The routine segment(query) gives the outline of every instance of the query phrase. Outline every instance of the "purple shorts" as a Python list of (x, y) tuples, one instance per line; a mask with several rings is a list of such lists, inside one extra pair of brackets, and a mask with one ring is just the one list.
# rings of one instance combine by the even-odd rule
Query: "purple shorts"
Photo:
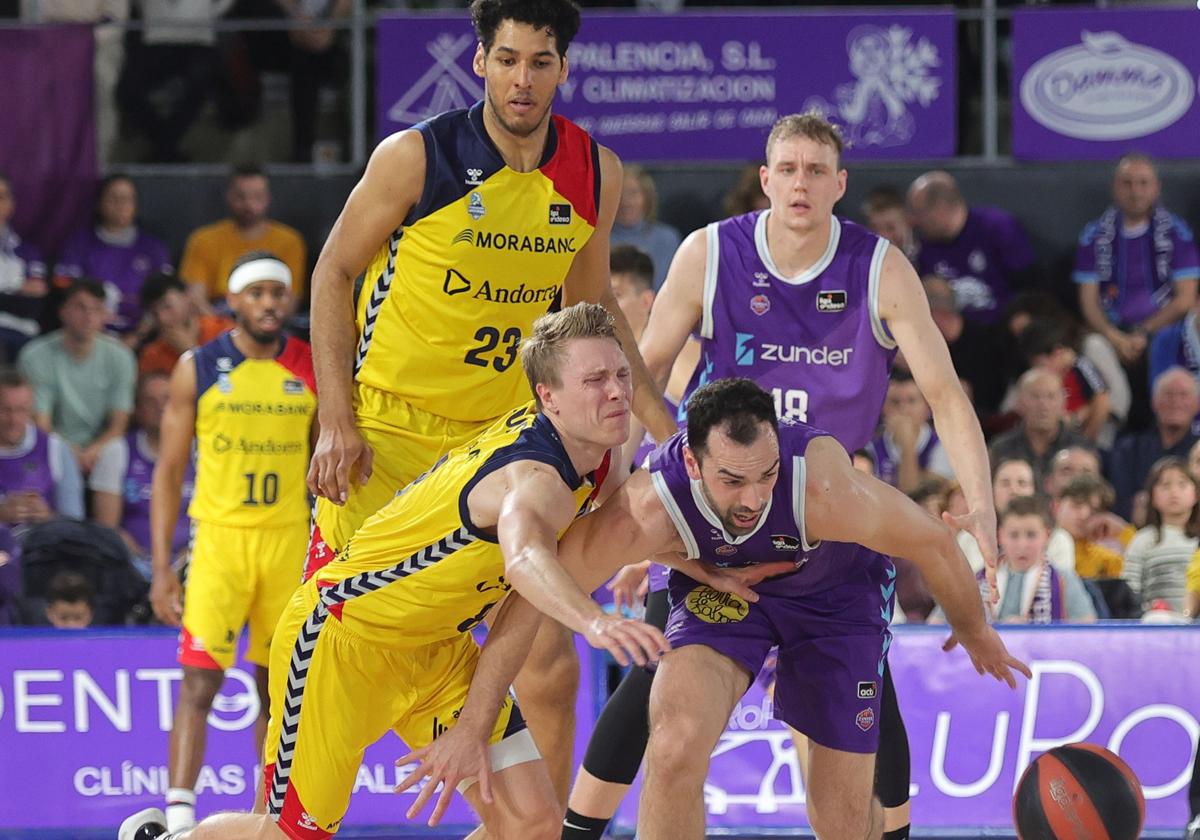
[(874, 753), (877, 748), (883, 666), (891, 638), (888, 626), (894, 600), (894, 571), (889, 563), (876, 566), (870, 580), (859, 580), (805, 595), (761, 594), (756, 605), (716, 591), (677, 572), (670, 577), (670, 611), (665, 635), (674, 647), (703, 644), (741, 665), (752, 680), (760, 671), (773, 647), (779, 646), (773, 715), (824, 747), (855, 753)]

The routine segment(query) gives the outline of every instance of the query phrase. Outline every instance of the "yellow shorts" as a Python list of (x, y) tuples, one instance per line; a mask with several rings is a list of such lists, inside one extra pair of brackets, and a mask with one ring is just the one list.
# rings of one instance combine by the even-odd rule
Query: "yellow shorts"
[[(479, 656), (478, 644), (466, 633), (445, 641), (408, 648), (390, 648), (372, 644), (346, 628), (337, 617), (338, 606), (318, 611), (319, 592), (330, 593), (312, 580), (294, 593), (279, 622), (269, 670), (271, 710), (265, 745), (264, 774), (268, 809), (285, 835), (296, 840), (324, 840), (336, 833), (344, 817), (365, 749), (391, 729), (412, 749), (419, 749), (453, 726), (465, 699)], [(510, 693), (502, 706), (490, 738), (493, 770), (499, 770), (540, 757)]]
[(243, 627), (249, 622), (249, 642), (245, 659), (259, 665), (268, 666), (271, 635), (284, 607), (299, 584), (309, 529), (306, 522), (279, 528), (245, 528), (224, 526), (208, 522), (195, 522), (190, 549), (178, 661), (183, 665), (224, 671), (234, 663), (238, 638)]
[(451, 420), (416, 408), (397, 396), (357, 383), (354, 398), (355, 415), (360, 432), (373, 453), (372, 473), (365, 486), (352, 478), (346, 503), (338, 506), (323, 498), (317, 500), (314, 526), (304, 578), (308, 579), (314, 571), (331, 560), (363, 522), (389, 502), (397, 492), (418, 477), (450, 449), (470, 441), (494, 422), (495, 418), (475, 423)]

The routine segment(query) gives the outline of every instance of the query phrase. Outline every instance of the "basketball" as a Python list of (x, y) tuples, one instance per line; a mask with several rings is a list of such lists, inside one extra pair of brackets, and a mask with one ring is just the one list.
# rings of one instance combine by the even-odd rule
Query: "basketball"
[(1027, 768), (1018, 785), (1013, 804), (1014, 822), (1019, 840), (1135, 840), (1139, 837), (1144, 817), (1144, 798), (1140, 783), (1128, 765), (1111, 751), (1092, 744), (1077, 743), (1055, 748), (1042, 755)]

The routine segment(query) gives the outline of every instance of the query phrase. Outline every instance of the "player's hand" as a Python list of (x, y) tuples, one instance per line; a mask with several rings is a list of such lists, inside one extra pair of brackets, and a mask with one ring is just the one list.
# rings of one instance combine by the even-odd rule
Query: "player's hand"
[(1016, 689), (1016, 681), (1010, 669), (1014, 669), (1029, 679), (1033, 675), (1026, 664), (1009, 653), (999, 635), (991, 625), (984, 625), (983, 630), (976, 634), (966, 634), (952, 633), (943, 646), (943, 650), (948, 652), (961, 643), (969, 656), (974, 667), (979, 674), (990, 674), (998, 680), (1005, 682), (1012, 688)]
[(601, 615), (589, 623), (584, 634), (588, 644), (595, 648), (607, 650), (621, 666), (628, 666), (631, 661), (640, 666), (656, 663), (666, 651), (670, 650), (670, 645), (661, 631), (645, 622), (624, 618), (614, 615)]
[(351, 419), (351, 422), (321, 423), (319, 436), (313, 452), (307, 477), (307, 487), (313, 495), (325, 498), (337, 505), (343, 505), (348, 497), (350, 479), (356, 476), (360, 484), (366, 484), (372, 472), (373, 454)]
[(159, 621), (168, 626), (176, 627), (180, 625), (182, 617), (182, 588), (178, 577), (174, 569), (168, 568), (162, 571), (154, 570), (149, 596), (152, 608), (155, 615)]
[(649, 581), (648, 572), (651, 561), (647, 560), (639, 563), (624, 566), (612, 579), (606, 586), (613, 594), (613, 602), (617, 614), (621, 614), (623, 605), (634, 611), (639, 604), (644, 603), (648, 589)]
[(404, 756), (395, 762), (397, 767), (419, 761), (418, 767), (394, 788), (394, 793), (400, 794), (427, 777), (429, 781), (419, 792), (415, 800), (406, 813), (406, 818), (412, 820), (426, 805), (440, 784), (442, 789), (427, 823), (431, 827), (438, 825), (459, 783), (465, 779), (477, 778), (480, 795), (485, 804), (492, 804), (490, 753), (487, 742), (490, 730), (480, 730), (460, 722), (429, 744)]
[(942, 515), (943, 521), (954, 530), (965, 530), (974, 537), (980, 549), (985, 564), (984, 569), (989, 588), (990, 596), (989, 601), (994, 608), (999, 602), (999, 593), (996, 572), (1000, 554), (997, 539), (997, 526), (994, 513), (984, 513), (972, 510), (961, 516), (956, 516), (944, 511)]
[(709, 565), (699, 562), (691, 563), (685, 572), (688, 576), (718, 591), (734, 595), (752, 604), (760, 599), (751, 587), (770, 577), (795, 571), (796, 563), (783, 560), (734, 568), (723, 568)]

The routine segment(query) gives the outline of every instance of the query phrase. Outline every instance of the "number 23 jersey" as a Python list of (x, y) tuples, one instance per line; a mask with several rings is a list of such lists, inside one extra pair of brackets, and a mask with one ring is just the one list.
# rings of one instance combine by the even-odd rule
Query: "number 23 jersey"
[(482, 102), (469, 109), (447, 112), (416, 126), (425, 143), (426, 175), (421, 199), (369, 264), (357, 302), (356, 381), (390, 393), (427, 412), (454, 420), (476, 422), (492, 419), (529, 399), (529, 390), (517, 360), (518, 343), (556, 299), (576, 255), (588, 241), (596, 225), (600, 185), (598, 146), (586, 132), (562, 117), (552, 115), (544, 155), (536, 170), (522, 174), (508, 167), (483, 127)]
[(194, 520), (236, 527), (278, 527), (307, 522), (309, 515), (306, 483), (311, 427), (317, 399), (309, 344), (289, 337), (273, 359), (248, 359), (237, 348), (228, 332), (193, 350), (192, 359), (196, 366), (196, 429), (197, 461), (194, 494), (187, 513)]

